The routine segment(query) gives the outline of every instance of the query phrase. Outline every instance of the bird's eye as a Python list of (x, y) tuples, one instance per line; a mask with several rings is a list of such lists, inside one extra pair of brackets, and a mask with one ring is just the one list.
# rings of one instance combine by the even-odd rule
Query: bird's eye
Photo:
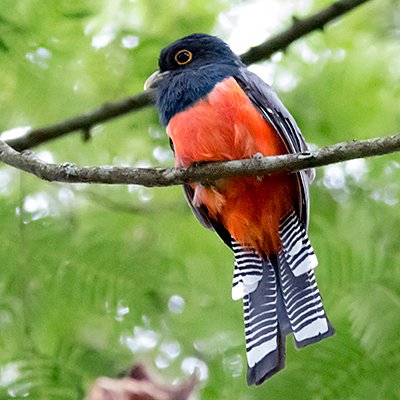
[(174, 57), (175, 60), (178, 65), (184, 65), (188, 63), (192, 60), (192, 53), (188, 50), (184, 49), (177, 52)]

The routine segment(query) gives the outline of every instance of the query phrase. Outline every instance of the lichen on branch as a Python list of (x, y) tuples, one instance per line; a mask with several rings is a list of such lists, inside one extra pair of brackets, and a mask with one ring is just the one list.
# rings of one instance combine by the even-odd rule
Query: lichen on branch
[(345, 142), (332, 145), (310, 152), (267, 157), (257, 157), (250, 159), (213, 162), (186, 168), (142, 168), (109, 166), (87, 167), (80, 167), (69, 163), (57, 164), (47, 163), (39, 159), (34, 152), (30, 150), (21, 152), (17, 151), (4, 142), (0, 141), (0, 161), (19, 169), (35, 175), (41, 179), (54, 182), (105, 184), (135, 184), (150, 187), (179, 185), (190, 182), (204, 182), (210, 184), (217, 179), (238, 176), (262, 176), (268, 174), (280, 172), (292, 172), (354, 159), (382, 155), (400, 151), (400, 134), (391, 136), (366, 140)]

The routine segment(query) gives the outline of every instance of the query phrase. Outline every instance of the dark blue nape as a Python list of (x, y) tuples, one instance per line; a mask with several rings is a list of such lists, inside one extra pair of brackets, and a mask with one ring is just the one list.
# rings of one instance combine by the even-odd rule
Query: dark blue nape
[[(157, 85), (157, 92), (156, 96), (161, 122), (166, 126), (175, 114), (186, 109), (211, 92), (215, 85), (228, 77), (238, 75), (240, 68), (244, 66), (239, 57), (233, 53), (227, 44), (220, 39), (216, 37), (204, 34), (193, 34), (176, 41), (165, 48), (161, 51), (159, 61), (159, 67), (161, 72), (169, 71)], [(191, 52), (193, 56), (191, 61), (184, 65), (178, 65), (174, 58), (177, 52), (184, 49)]]

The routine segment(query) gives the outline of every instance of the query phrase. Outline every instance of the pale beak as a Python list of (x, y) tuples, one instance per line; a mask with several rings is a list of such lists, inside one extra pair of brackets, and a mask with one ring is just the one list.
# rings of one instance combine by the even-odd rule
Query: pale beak
[(149, 77), (145, 82), (144, 86), (144, 90), (146, 90), (153, 89), (157, 87), (159, 82), (165, 77), (168, 72), (161, 72), (158, 70), (149, 76)]

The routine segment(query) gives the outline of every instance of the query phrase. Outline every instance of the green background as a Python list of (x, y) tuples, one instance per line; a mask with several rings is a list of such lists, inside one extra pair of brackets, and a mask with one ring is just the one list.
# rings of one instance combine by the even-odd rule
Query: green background
[[(400, 353), (400, 162), (398, 154), (320, 168), (311, 191), (310, 239), (321, 263), (316, 272), (325, 307), (337, 333), (333, 338), (297, 352), (289, 338), (286, 369), (259, 388), (247, 388), (241, 302), (233, 302), (230, 296), (233, 256), (213, 232), (205, 230), (192, 216), (179, 187), (149, 189), (135, 186), (77, 185), (47, 183), (8, 167), (0, 167), (0, 398), (81, 399), (95, 378), (102, 375), (115, 376), (141, 360), (170, 379), (184, 379), (195, 364), (200, 370), (199, 398), (203, 399), (399, 399)], [(179, 37), (194, 32), (217, 33), (226, 39), (243, 36), (248, 46), (256, 44), (224, 21), (243, 15), (248, 5), (276, 22), (271, 33), (290, 25), (290, 15), (307, 15), (330, 3), (326, 1), (257, 1), (165, 0), (105, 1), (0, 0), (0, 130), (15, 135), (13, 128), (50, 124), (141, 91), (146, 77), (155, 70), (159, 49)], [(295, 117), (309, 143), (320, 146), (347, 140), (384, 136), (400, 131), (400, 6), (397, 0), (371, 1), (327, 28), (296, 42), (291, 48), (256, 67), (257, 72), (269, 70), (270, 81)], [(153, 107), (95, 127), (90, 141), (84, 142), (78, 133), (39, 146), (36, 150), (43, 160), (91, 165), (173, 166), (166, 136)], [(277, 4), (285, 13), (274, 16)]]

